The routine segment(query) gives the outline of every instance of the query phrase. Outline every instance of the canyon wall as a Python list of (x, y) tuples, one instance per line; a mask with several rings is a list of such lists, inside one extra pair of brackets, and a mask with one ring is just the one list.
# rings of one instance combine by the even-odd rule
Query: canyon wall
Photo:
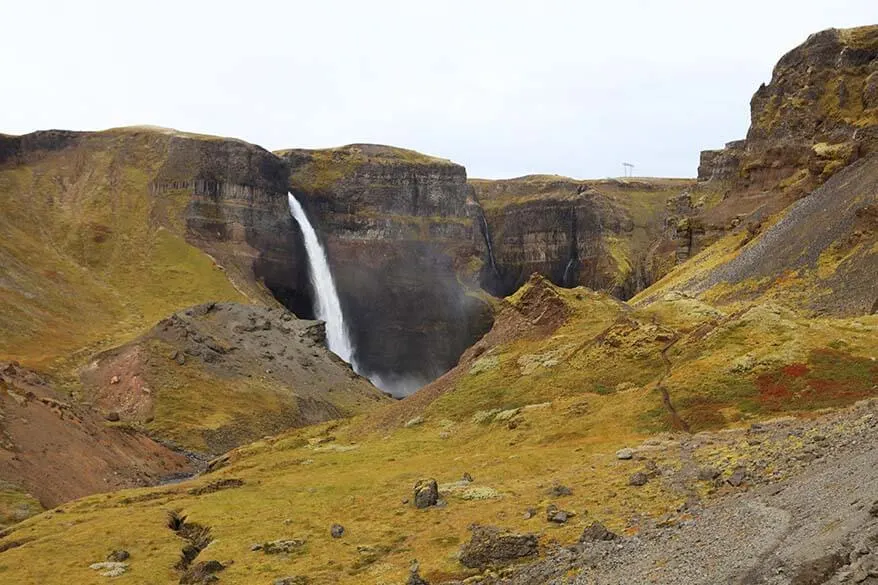
[(483, 263), (481, 281), (486, 290), (500, 296), (511, 294), (534, 273), (543, 274), (556, 284), (567, 287), (583, 285), (596, 290), (602, 290), (621, 298), (628, 298), (666, 273), (676, 262), (674, 201), (694, 187), (694, 181), (667, 179), (612, 179), (597, 181), (585, 181), (550, 175), (535, 175), (507, 180), (471, 180), (488, 229), (493, 259)]
[(463, 166), (408, 150), (376, 145), (353, 145), (327, 150), (288, 150), (277, 153), (290, 164), (289, 190), (302, 204), (323, 241), (353, 338), (357, 361), (365, 370), (397, 393), (404, 393), (439, 375), (454, 365), (461, 353), (489, 328), (491, 322), (489, 305), (479, 296), (476, 275), (485, 247), (475, 227), (474, 205)]

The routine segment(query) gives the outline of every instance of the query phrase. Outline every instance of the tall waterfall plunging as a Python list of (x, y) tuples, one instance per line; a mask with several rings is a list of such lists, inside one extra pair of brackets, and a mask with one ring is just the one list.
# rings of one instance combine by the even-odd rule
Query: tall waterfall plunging
[(301, 205), (289, 192), (288, 198), (291, 214), (302, 230), (308, 262), (311, 282), (314, 290), (315, 300), (314, 306), (316, 317), (326, 323), (327, 346), (330, 350), (357, 369), (353, 356), (353, 348), (346, 325), (335, 285), (326, 256), (315, 231)]

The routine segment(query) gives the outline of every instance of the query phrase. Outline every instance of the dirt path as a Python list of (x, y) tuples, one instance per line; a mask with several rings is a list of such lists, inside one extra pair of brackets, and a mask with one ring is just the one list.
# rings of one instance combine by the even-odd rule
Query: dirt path
[(661, 391), (664, 406), (668, 410), (672, 423), (672, 428), (676, 430), (682, 430), (689, 433), (690, 429), (689, 425), (680, 417), (673, 404), (669, 392), (662, 382), (670, 375), (671, 371), (672, 365), (666, 353), (683, 337), (678, 336), (666, 345), (661, 351), (661, 357), (665, 366), (665, 370), (657, 383), (657, 388)]

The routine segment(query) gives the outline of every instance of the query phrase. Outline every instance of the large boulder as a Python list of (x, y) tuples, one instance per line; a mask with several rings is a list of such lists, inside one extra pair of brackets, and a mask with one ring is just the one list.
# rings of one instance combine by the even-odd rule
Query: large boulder
[(436, 479), (422, 479), (417, 481), (414, 487), (414, 504), (416, 508), (421, 509), (435, 506), (438, 502), (439, 498), (438, 485)]
[(516, 560), (536, 556), (538, 552), (538, 540), (535, 534), (517, 534), (505, 531), (497, 527), (476, 525), (472, 527), (472, 539), (462, 547), (460, 554), (460, 561), (465, 567), (480, 569), (507, 564)]

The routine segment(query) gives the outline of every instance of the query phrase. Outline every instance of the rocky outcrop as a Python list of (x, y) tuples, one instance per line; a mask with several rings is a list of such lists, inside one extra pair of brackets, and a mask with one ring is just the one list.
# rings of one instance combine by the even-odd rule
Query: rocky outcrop
[(286, 195), (288, 170), (284, 161), (260, 147), (241, 141), (229, 139), (209, 140), (173, 135), (167, 139), (165, 159), (150, 184), (150, 192), (159, 198), (172, 193), (186, 193), (189, 198), (185, 213), (189, 241), (212, 255), (230, 272), (230, 276), (253, 298), (265, 298), (265, 287), (273, 297), (298, 314), (309, 315), (311, 298), (307, 288), (307, 268), (299, 230), (290, 216)]
[(121, 421), (143, 425), (157, 436), (196, 451), (217, 454), (268, 434), (364, 412), (390, 400), (350, 369), (349, 365), (326, 349), (324, 325), (320, 322), (300, 320), (286, 310), (229, 303), (210, 303), (183, 310), (165, 319), (142, 338), (98, 356), (80, 375), (89, 399), (103, 412), (115, 412)]
[(536, 556), (539, 550), (537, 535), (512, 533), (493, 526), (473, 525), (472, 530), (472, 536), (469, 542), (462, 546), (460, 554), (460, 563), (467, 567), (481, 569), (502, 566), (518, 560)]
[[(677, 287), (699, 294), (721, 283), (726, 289), (717, 301), (737, 301), (771, 293), (793, 307), (840, 314), (868, 314), (877, 300), (873, 291), (875, 267), (873, 206), (878, 144), (878, 104), (875, 99), (878, 83), (878, 25), (844, 30), (832, 29), (817, 33), (778, 60), (769, 84), (760, 86), (751, 101), (751, 124), (746, 139), (728, 143), (723, 150), (702, 152), (697, 189), (709, 194), (705, 203), (681, 197), (675, 204), (677, 260), (688, 258), (729, 233), (735, 234), (736, 242), (727, 241), (725, 257), (702, 261), (703, 270), (695, 266)], [(658, 290), (646, 298), (658, 298)]]
[(844, 167), (878, 148), (878, 25), (851, 29), (830, 29), (811, 35), (805, 42), (782, 57), (774, 69), (770, 83), (761, 85), (751, 100), (751, 124), (746, 139), (728, 143), (724, 149), (702, 152), (698, 173), (699, 180), (725, 192), (725, 200), (712, 211), (703, 215), (702, 221), (719, 229), (733, 228), (734, 220), (760, 219), (787, 206), (790, 202), (812, 190)]
[(492, 255), (483, 262), (480, 281), (486, 289), (499, 296), (511, 295), (533, 272), (543, 274), (556, 284), (567, 287), (582, 285), (609, 292), (619, 297), (628, 298), (661, 276), (675, 264), (674, 232), (676, 224), (670, 221), (672, 211), (667, 200), (695, 186), (693, 181), (660, 179), (583, 181), (558, 176), (536, 175), (500, 181), (471, 180), (485, 220), (484, 237)]
[(352, 145), (330, 150), (288, 150), (277, 153), (290, 164), (289, 188), (306, 210), (325, 247), (354, 342), (357, 363), (378, 382), (398, 394), (407, 393), (451, 368), (464, 350), (490, 326), (489, 306), (471, 293), (478, 288), (474, 276), (483, 243), (476, 230), (465, 169), (459, 165), (411, 151), (378, 145)]
[(777, 296), (792, 307), (809, 309), (817, 312), (850, 315), (870, 314), (878, 302), (878, 292), (875, 287), (878, 270), (878, 152), (845, 168), (807, 196), (790, 205), (780, 220), (752, 236), (734, 257), (679, 286), (697, 294), (720, 284), (727, 290), (718, 300), (723, 301), (751, 300), (775, 290)]

